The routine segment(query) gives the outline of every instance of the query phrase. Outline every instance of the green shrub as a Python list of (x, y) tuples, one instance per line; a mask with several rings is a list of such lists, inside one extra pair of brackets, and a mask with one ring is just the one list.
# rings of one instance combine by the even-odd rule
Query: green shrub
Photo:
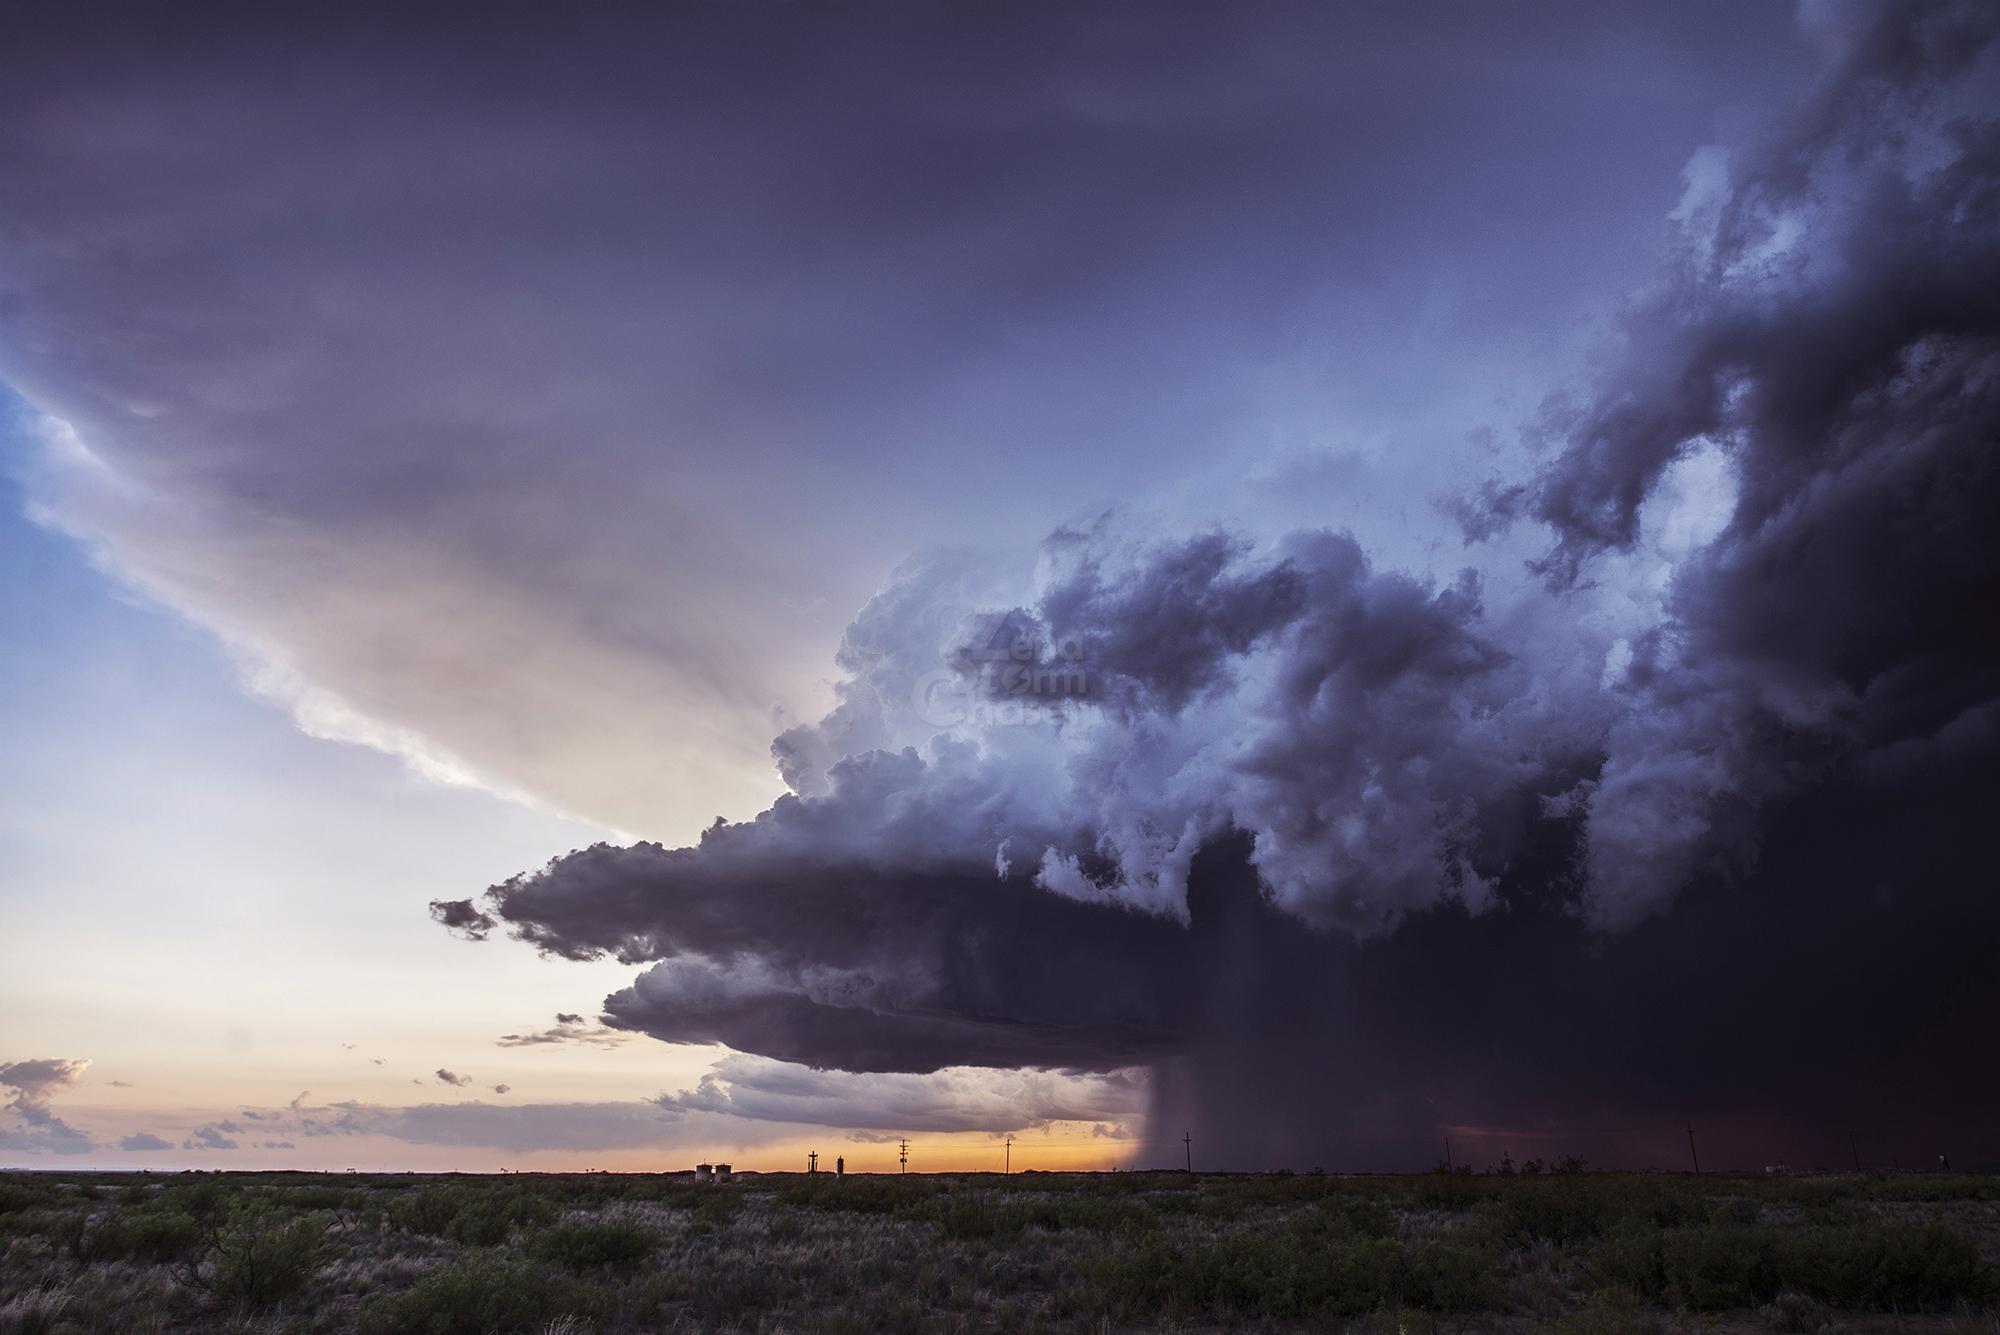
[(1712, 1309), (1773, 1303), (1785, 1290), (1841, 1307), (1883, 1310), (1938, 1310), (1962, 1302), (1979, 1303), (1993, 1296), (1996, 1281), (1971, 1242), (1939, 1227), (1912, 1228), (1865, 1223), (1838, 1228), (1789, 1231), (1773, 1226), (1715, 1226), (1671, 1229), (1649, 1235), (1627, 1234), (1611, 1240), (1598, 1251), (1595, 1263), (1600, 1277), (1669, 1304)]
[(524, 1263), (504, 1265), (477, 1262), (442, 1265), (431, 1270), (404, 1292), (377, 1298), (360, 1310), (357, 1329), (364, 1335), (506, 1335), (538, 1329), (561, 1318), (602, 1314), (607, 1303), (600, 1294), (550, 1271)]
[(145, 1208), (186, 1215), (204, 1223), (220, 1219), (227, 1212), (231, 1196), (220, 1183), (199, 1175), (192, 1175), (175, 1181), (153, 1196)]
[(69, 1250), (81, 1260), (90, 1263), (132, 1259), (143, 1264), (164, 1264), (191, 1259), (204, 1249), (211, 1230), (187, 1214), (152, 1210), (113, 1209), (84, 1227), (68, 1226), (65, 1240)]
[(1595, 1184), (1568, 1181), (1524, 1182), (1510, 1187), (1496, 1203), (1503, 1237), (1517, 1243), (1544, 1241), (1567, 1245), (1598, 1237), (1616, 1212), (1617, 1204), (1603, 1192), (1590, 1189)]
[(1499, 1299), (1492, 1275), (1498, 1256), (1482, 1239), (1405, 1244), (1390, 1239), (1353, 1236), (1331, 1242), (1301, 1230), (1277, 1231), (1248, 1226), (1225, 1234), (1211, 1242), (1176, 1248), (1159, 1239), (1082, 1258), (1077, 1269), (1087, 1285), (1077, 1297), (1083, 1309), (1121, 1321), (1152, 1322), (1193, 1310), (1223, 1321), (1249, 1318), (1287, 1320), (1359, 1315), (1388, 1305), (1439, 1311), (1466, 1311), (1492, 1304)]
[(689, 1204), (693, 1220), (714, 1227), (725, 1226), (742, 1207), (743, 1198), (738, 1192), (731, 1190), (700, 1191)]
[(0, 1215), (6, 1215), (38, 1208), (54, 1204), (61, 1200), (61, 1194), (54, 1184), (25, 1182), (17, 1180), (0, 1180)]
[(308, 1217), (281, 1224), (268, 1218), (247, 1220), (222, 1235), (215, 1245), (209, 1287), (221, 1299), (255, 1307), (268, 1307), (302, 1291), (310, 1281), (324, 1254), (324, 1222)]
[(532, 1229), (553, 1221), (559, 1213), (553, 1202), (542, 1192), (509, 1184), (472, 1185), (462, 1184), (445, 1187), (428, 1187), (392, 1200), (388, 1213), (391, 1223), (401, 1231), (450, 1239), (475, 1246), (494, 1246), (507, 1240), (515, 1229)]
[(567, 1220), (545, 1228), (532, 1239), (529, 1250), (538, 1258), (571, 1270), (602, 1268), (630, 1268), (649, 1258), (659, 1246), (659, 1238), (653, 1231), (634, 1221), (626, 1219), (584, 1221)]
[(549, 1223), (557, 1217), (556, 1206), (543, 1196), (527, 1192), (505, 1193), (486, 1191), (466, 1199), (445, 1229), (447, 1235), (455, 1240), (477, 1246), (491, 1246), (506, 1241), (515, 1229), (530, 1230)]
[(462, 1206), (462, 1198), (449, 1188), (424, 1188), (395, 1198), (389, 1203), (389, 1219), (394, 1228), (407, 1233), (444, 1237)]
[(302, 1185), (277, 1188), (271, 1192), (271, 1199), (274, 1204), (297, 1210), (331, 1210), (356, 1207), (360, 1204), (358, 1192), (352, 1192), (342, 1187), (326, 1185)]
[(777, 1193), (780, 1203), (793, 1208), (876, 1214), (912, 1213), (922, 1210), (931, 1198), (941, 1193), (945, 1188), (914, 1178), (839, 1180), (821, 1173), (817, 1178), (789, 1184)]
[(954, 1240), (982, 1240), (1018, 1234), (1026, 1225), (1029, 1211), (1022, 1206), (996, 1203), (986, 1192), (952, 1194), (938, 1201), (933, 1217), (940, 1236)]

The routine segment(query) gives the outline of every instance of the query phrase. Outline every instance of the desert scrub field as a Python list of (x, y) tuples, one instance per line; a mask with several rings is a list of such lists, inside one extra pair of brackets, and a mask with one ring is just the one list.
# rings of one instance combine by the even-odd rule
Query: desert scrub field
[(2000, 1179), (1978, 1175), (1761, 1177), (1591, 1174), (1390, 1176), (1111, 1174), (856, 1178), (769, 1175), (699, 1186), (685, 1176), (185, 1174), (0, 1174), (0, 1333), (182, 1331), (436, 1333), (722, 1330), (828, 1332), (1382, 1329), (1386, 1331), (1999, 1330)]

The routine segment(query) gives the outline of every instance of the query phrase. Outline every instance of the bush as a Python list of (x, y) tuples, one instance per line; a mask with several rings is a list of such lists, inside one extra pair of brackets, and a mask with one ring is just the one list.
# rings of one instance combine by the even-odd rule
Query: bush
[(0, 1182), (0, 1215), (6, 1215), (56, 1204), (61, 1201), (61, 1192), (51, 1184), (6, 1180)]
[(85, 1262), (131, 1260), (146, 1264), (163, 1264), (190, 1260), (204, 1249), (210, 1230), (187, 1214), (152, 1210), (113, 1210), (87, 1227), (76, 1231), (70, 1240), (70, 1249)]
[(1122, 1321), (1153, 1322), (1192, 1309), (1221, 1320), (1322, 1318), (1359, 1315), (1387, 1305), (1438, 1311), (1468, 1311), (1497, 1301), (1492, 1275), (1498, 1255), (1480, 1242), (1437, 1242), (1407, 1245), (1384, 1238), (1351, 1237), (1331, 1243), (1302, 1232), (1247, 1228), (1226, 1233), (1212, 1242), (1177, 1248), (1158, 1240), (1085, 1258), (1078, 1267), (1089, 1287), (1078, 1295), (1084, 1308)]
[(1503, 1236), (1513, 1242), (1544, 1241), (1567, 1245), (1599, 1237), (1614, 1212), (1614, 1203), (1602, 1192), (1590, 1189), (1590, 1184), (1578, 1182), (1523, 1183), (1508, 1190), (1497, 1204)]
[(460, 1185), (426, 1188), (395, 1199), (388, 1210), (391, 1223), (403, 1232), (441, 1237), (476, 1246), (493, 1246), (506, 1241), (516, 1229), (533, 1229), (556, 1219), (557, 1207), (541, 1192), (519, 1187), (492, 1185)]
[(210, 1290), (222, 1299), (256, 1307), (269, 1307), (305, 1289), (324, 1253), (324, 1225), (320, 1220), (308, 1217), (280, 1225), (268, 1220), (245, 1221), (221, 1236), (214, 1249), (213, 1268), (208, 1280)]
[(516, 1229), (529, 1230), (542, 1226), (556, 1218), (557, 1212), (553, 1204), (541, 1195), (524, 1192), (502, 1194), (494, 1190), (476, 1194), (465, 1201), (447, 1225), (445, 1234), (455, 1240), (475, 1246), (491, 1246), (506, 1241)]
[(785, 1205), (796, 1208), (876, 1214), (890, 1214), (921, 1209), (941, 1188), (916, 1180), (837, 1180), (823, 1173), (818, 1180), (809, 1179), (786, 1186), (779, 1191), (778, 1198)]
[(358, 1320), (360, 1335), (497, 1335), (534, 1330), (557, 1320), (602, 1313), (604, 1300), (578, 1283), (529, 1264), (459, 1263), (434, 1267), (407, 1291), (374, 1300), (361, 1310)]
[(984, 1192), (951, 1195), (940, 1200), (934, 1213), (934, 1221), (941, 1237), (954, 1240), (980, 1240), (1017, 1234), (1027, 1225), (1028, 1213), (1024, 1207), (996, 1203)]
[(1962, 1302), (1980, 1303), (1994, 1295), (1995, 1279), (1970, 1242), (1943, 1229), (1896, 1227), (1873, 1223), (1792, 1233), (1772, 1226), (1717, 1226), (1672, 1229), (1651, 1235), (1627, 1234), (1608, 1242), (1597, 1254), (1596, 1269), (1608, 1282), (1627, 1286), (1654, 1300), (1703, 1310), (1772, 1303), (1786, 1291), (1839, 1306), (1880, 1310), (1938, 1310)]
[(564, 1221), (542, 1230), (530, 1243), (531, 1253), (540, 1259), (574, 1270), (601, 1268), (629, 1268), (647, 1259), (657, 1250), (659, 1239), (653, 1231), (630, 1219)]
[(425, 1188), (395, 1198), (390, 1202), (389, 1217), (391, 1224), (398, 1230), (409, 1233), (440, 1237), (444, 1237), (463, 1204), (462, 1198), (449, 1188)]
[(229, 1202), (229, 1194), (220, 1182), (198, 1175), (173, 1182), (154, 1197), (148, 1208), (178, 1212), (206, 1222), (226, 1213)]
[(700, 1192), (689, 1205), (692, 1219), (697, 1223), (713, 1227), (725, 1227), (742, 1207), (743, 1198), (738, 1192), (727, 1190), (715, 1190)]

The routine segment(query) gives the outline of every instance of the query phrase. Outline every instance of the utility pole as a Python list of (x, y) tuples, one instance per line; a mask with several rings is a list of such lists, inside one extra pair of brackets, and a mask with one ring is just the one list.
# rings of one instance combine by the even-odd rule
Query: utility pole
[(900, 1172), (907, 1174), (908, 1150), (908, 1138), (901, 1138), (899, 1145), (899, 1154)]
[(1009, 1133), (1005, 1140), (1005, 1157), (1003, 1171), (1003, 1175), (1011, 1174), (1011, 1146), (1014, 1142), (1013, 1134)]
[(1699, 1175), (1701, 1171), (1699, 1163), (1698, 1152), (1696, 1148), (1695, 1134), (1690, 1120), (1685, 1128), (1689, 1143), (1694, 1172)]
[(818, 1156), (816, 1151), (812, 1151), (808, 1153), (808, 1169), (809, 1175), (815, 1175), (817, 1171), (817, 1162)]
[(1450, 1137), (1445, 1137), (1446, 1161), (1448, 1171), (1452, 1170), (1454, 1166), (1453, 1164)]
[(1191, 1177), (1192, 1173), (1191, 1152), (1191, 1134), (1185, 1132), (1183, 1138), (1186, 1160), (1186, 1170)]

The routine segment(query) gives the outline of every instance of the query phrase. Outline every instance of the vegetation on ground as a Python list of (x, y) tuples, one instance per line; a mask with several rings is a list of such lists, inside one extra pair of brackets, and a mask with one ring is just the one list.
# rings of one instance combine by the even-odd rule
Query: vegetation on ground
[(1594, 1174), (1572, 1163), (1561, 1173), (1411, 1176), (1108, 1174), (855, 1178), (770, 1175), (704, 1186), (683, 1175), (0, 1174), (0, 1335), (111, 1331), (369, 1332), (384, 1335), (490, 1335), (497, 1332), (806, 1331), (1396, 1330), (1627, 1332), (1703, 1329), (2000, 1331), (2000, 1177), (1881, 1174), (1773, 1177)]

